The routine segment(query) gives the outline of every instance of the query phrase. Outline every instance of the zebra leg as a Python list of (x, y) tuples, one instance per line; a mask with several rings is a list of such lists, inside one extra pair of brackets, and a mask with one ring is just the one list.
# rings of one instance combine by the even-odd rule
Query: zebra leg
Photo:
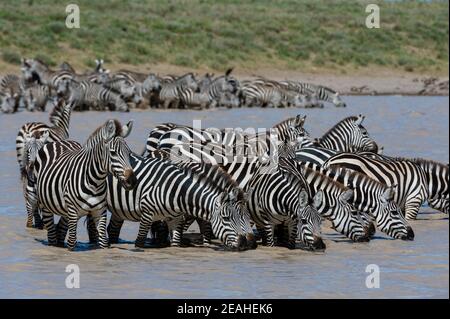
[(33, 227), (33, 217), (34, 219), (34, 227), (38, 229), (43, 229), (44, 225), (41, 217), (39, 213), (37, 196), (34, 185), (27, 182), (28, 185), (24, 186), (25, 198), (27, 213), (27, 222), (26, 227)]
[(199, 225), (200, 231), (202, 235), (203, 239), (203, 246), (209, 247), (211, 245), (212, 231), (212, 227), (211, 223), (203, 220), (197, 219), (197, 221)]
[(183, 230), (185, 221), (184, 218), (180, 218), (172, 221), (173, 229), (173, 233), (171, 246), (178, 247), (180, 247), (183, 234)]
[(65, 217), (61, 216), (59, 221), (56, 227), (57, 239), (57, 244), (55, 244), (59, 247), (64, 247), (64, 243), (67, 232), (68, 226), (67, 220)]
[(262, 227), (258, 225), (256, 225), (256, 227), (258, 234), (262, 241), (262, 244), (263, 246), (267, 246), (267, 238), (266, 233), (264, 227)]
[(87, 215), (86, 218), (87, 226), (87, 230), (90, 244), (97, 244), (99, 239), (98, 234), (97, 228), (93, 218), (91, 215)]
[(124, 221), (125, 220), (120, 220), (112, 217), (108, 225), (107, 229), (109, 241), (110, 244), (115, 244), (119, 242), (119, 237), (122, 225), (123, 225)]
[(287, 231), (288, 235), (287, 248), (291, 249), (295, 249), (296, 247), (296, 240), (298, 231), (297, 222), (296, 222), (292, 220), (287, 224)]
[(135, 242), (135, 247), (142, 248), (146, 247), (145, 246), (145, 242), (152, 223), (153, 218), (153, 214), (151, 213), (143, 213), (141, 217), (139, 228), (138, 235)]
[(46, 230), (47, 228), (48, 245), (52, 246), (56, 246), (57, 244), (56, 228), (54, 224), (54, 218), (53, 213), (50, 212), (44, 209), (42, 211), (43, 216), (43, 220)]
[(416, 220), (421, 204), (416, 201), (411, 201), (409, 202), (407, 201), (404, 208), (405, 216), (406, 220)]
[(67, 242), (67, 246), (70, 251), (74, 250), (77, 240), (77, 228), (78, 216), (77, 212), (73, 208), (69, 208), (68, 213), (67, 220), (68, 218), (68, 233), (69, 237)]
[(106, 210), (97, 215), (93, 216), (97, 230), (98, 234), (98, 243), (100, 247), (104, 249), (109, 247), (108, 239), (106, 233), (106, 229), (107, 215)]
[(267, 222), (264, 226), (264, 229), (267, 242), (267, 246), (272, 247), (274, 247), (274, 228), (272, 224), (268, 223)]

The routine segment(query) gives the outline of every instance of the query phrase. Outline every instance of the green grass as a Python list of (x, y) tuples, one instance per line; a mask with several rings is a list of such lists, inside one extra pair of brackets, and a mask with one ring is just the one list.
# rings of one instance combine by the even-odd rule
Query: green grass
[[(50, 0), (2, 0), (0, 4), (0, 57), (7, 63), (15, 64), (21, 56), (33, 57), (38, 56), (53, 65), (65, 60), (89, 66), (93, 57), (103, 57), (108, 63), (149, 64), (164, 63), (195, 68), (204, 67), (220, 70), (233, 66), (256, 70), (261, 67), (308, 71), (318, 68), (333, 71), (379, 67), (412, 72), (448, 72), (448, 45), (449, 27), (448, 1), (436, 1), (429, 3), (422, 1), (385, 2), (377, 1), (275, 0), (191, 0), (163, 1), (83, 0), (73, 1), (81, 7), (81, 29), (66, 29), (65, 24), (65, 7), (68, 1)], [(367, 3), (379, 3), (381, 10), (381, 29), (366, 29), (365, 24), (365, 8)]]

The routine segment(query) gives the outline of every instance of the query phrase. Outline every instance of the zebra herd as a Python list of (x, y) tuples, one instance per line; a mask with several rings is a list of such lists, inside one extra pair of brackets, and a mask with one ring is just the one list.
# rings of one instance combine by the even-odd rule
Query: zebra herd
[[(64, 246), (66, 238), (69, 250), (76, 248), (78, 220), (85, 215), (90, 242), (104, 248), (119, 242), (121, 227), (125, 221), (140, 222), (135, 246), (141, 248), (151, 245), (180, 246), (187, 242), (183, 235), (192, 223), (198, 222), (204, 245), (211, 245), (213, 237), (219, 239), (226, 249), (239, 251), (256, 248), (260, 239), (262, 245), (321, 250), (326, 248), (321, 232), (322, 221), (328, 220), (335, 231), (355, 242), (368, 242), (378, 230), (395, 239), (414, 240), (414, 233), (408, 221), (416, 218), (419, 208), (426, 202), (432, 207), (447, 214), (449, 209), (449, 166), (432, 160), (391, 157), (381, 154), (381, 149), (363, 125), (364, 117), (360, 115), (343, 119), (320, 138), (313, 138), (305, 128), (306, 117), (298, 115), (280, 122), (267, 131), (247, 131), (232, 129), (204, 129), (171, 123), (163, 123), (150, 130), (142, 155), (132, 152), (125, 141), (132, 129), (132, 122), (122, 124), (116, 120), (109, 120), (94, 131), (83, 145), (69, 139), (70, 114), (77, 105), (77, 101), (57, 103), (50, 114), (49, 124), (34, 122), (22, 125), (17, 136), (16, 147), (27, 213), (27, 226), (48, 230), (48, 245)], [(55, 226), (54, 215), (61, 216)], [(107, 225), (107, 210), (112, 214)]]
[(45, 63), (38, 59), (22, 59), (21, 75), (9, 74), (0, 77), (0, 105), (3, 113), (13, 113), (21, 109), (32, 111), (43, 111), (63, 103), (72, 104), (74, 110), (106, 110), (127, 112), (131, 107), (148, 108), (201, 109), (223, 107), (227, 108), (240, 107), (298, 107), (303, 108), (324, 107), (323, 102), (329, 102), (338, 107), (346, 106), (338, 93), (327, 87), (307, 83), (291, 81), (275, 81), (264, 78), (240, 81), (232, 75), (232, 69), (227, 70), (224, 75), (216, 76), (208, 73), (200, 77), (192, 72), (180, 76), (168, 75), (162, 76), (152, 73), (142, 73), (125, 70), (114, 72), (104, 68), (102, 60), (95, 60), (97, 67), (81, 74), (76, 72), (69, 63), (63, 62), (58, 69), (52, 69)]

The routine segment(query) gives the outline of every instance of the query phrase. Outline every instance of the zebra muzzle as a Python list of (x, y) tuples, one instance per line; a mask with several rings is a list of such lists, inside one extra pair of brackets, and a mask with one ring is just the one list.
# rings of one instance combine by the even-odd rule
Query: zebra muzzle
[(130, 190), (134, 188), (137, 184), (137, 179), (135, 174), (133, 170), (131, 169), (126, 169), (124, 173), (124, 179), (122, 183), (125, 189)]
[(246, 236), (247, 244), (247, 248), (250, 249), (256, 249), (257, 247), (257, 243), (255, 235), (252, 233), (248, 233)]
[(402, 240), (412, 240), (410, 241), (414, 240), (415, 235), (414, 232), (410, 226), (408, 226), (407, 229), (407, 235), (403, 237), (402, 236)]

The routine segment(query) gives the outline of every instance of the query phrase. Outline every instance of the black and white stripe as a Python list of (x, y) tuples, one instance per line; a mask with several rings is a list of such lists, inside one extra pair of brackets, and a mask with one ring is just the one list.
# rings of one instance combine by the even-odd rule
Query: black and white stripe
[[(130, 151), (124, 139), (131, 131), (132, 123), (122, 126), (116, 120), (109, 120), (92, 134), (83, 146), (73, 141), (60, 141), (46, 144), (39, 152), (34, 167), (35, 186), (39, 207), (42, 211), (44, 223), (48, 233), (48, 241), (50, 245), (63, 245), (67, 226), (69, 232), (68, 247), (72, 251), (76, 244), (76, 232), (78, 219), (83, 216), (90, 215), (96, 224), (101, 247), (107, 247), (108, 243), (106, 235), (106, 192), (107, 174), (110, 173), (117, 177), (125, 187), (130, 189), (135, 186), (136, 178), (129, 162)], [(61, 216), (62, 221), (57, 233), (53, 219), (54, 214)]]

